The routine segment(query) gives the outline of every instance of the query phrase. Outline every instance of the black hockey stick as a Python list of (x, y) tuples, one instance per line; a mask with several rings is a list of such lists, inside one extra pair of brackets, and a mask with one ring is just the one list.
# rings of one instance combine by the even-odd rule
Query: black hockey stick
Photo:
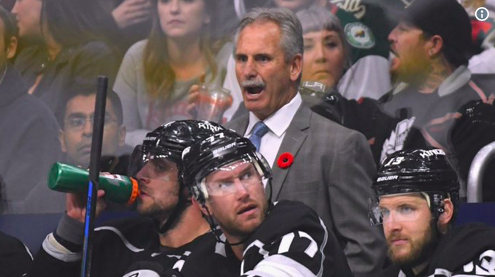
[(87, 199), (85, 220), (84, 235), (83, 254), (81, 268), (81, 277), (90, 277), (91, 273), (92, 247), (92, 241), (94, 225), (94, 220), (96, 208), (98, 186), (99, 182), (101, 153), (104, 124), (108, 78), (104, 76), (98, 76), (97, 90), (93, 126), (93, 132), (91, 148), (89, 172), (89, 182)]

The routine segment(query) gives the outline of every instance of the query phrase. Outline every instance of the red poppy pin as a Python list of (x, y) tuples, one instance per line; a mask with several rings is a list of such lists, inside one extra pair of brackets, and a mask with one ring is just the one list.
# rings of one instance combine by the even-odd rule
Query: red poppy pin
[(287, 152), (285, 152), (280, 155), (277, 162), (278, 166), (283, 169), (287, 168), (291, 166), (294, 160), (294, 158), (291, 153)]

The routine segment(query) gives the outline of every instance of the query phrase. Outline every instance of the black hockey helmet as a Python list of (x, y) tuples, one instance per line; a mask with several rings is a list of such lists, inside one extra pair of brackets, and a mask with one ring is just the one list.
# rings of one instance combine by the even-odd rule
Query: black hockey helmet
[(189, 120), (182, 120), (178, 121), (174, 121), (164, 124), (147, 134), (141, 145), (136, 146), (132, 155), (129, 172), (131, 176), (135, 176), (139, 170), (150, 157), (168, 158), (173, 161), (179, 166), (181, 165), (181, 155), (183, 150), (197, 141), (199, 141), (215, 133), (225, 130), (225, 128), (216, 123), (207, 121)]
[[(144, 140), (142, 145), (136, 146), (132, 155), (129, 172), (130, 176), (136, 176), (149, 163), (151, 164), (150, 168), (159, 168), (167, 165), (164, 159), (169, 160), (176, 164), (180, 174), (182, 170), (182, 164), (181, 155), (183, 150), (195, 142), (203, 139), (217, 132), (225, 130), (225, 128), (218, 124), (213, 122), (192, 120), (183, 120), (167, 123), (148, 133)], [(179, 182), (180, 190), (178, 203), (164, 225), (158, 226), (160, 234), (172, 228), (178, 221), (182, 213), (191, 202), (188, 192), (185, 188), (179, 177)], [(143, 174), (149, 179), (160, 178), (158, 173), (155, 177), (153, 174), (146, 175), (153, 170), (145, 170)]]
[[(448, 161), (445, 152), (440, 149), (414, 149), (399, 151), (392, 154), (382, 162), (377, 174), (372, 185), (376, 198), (376, 202), (379, 202), (379, 198), (385, 196), (390, 195), (412, 193), (420, 193), (428, 197), (427, 201), (434, 217), (436, 217), (443, 212), (443, 199), (450, 198), (456, 211), (459, 200), (459, 190), (460, 186), (458, 180), (457, 175)], [(370, 218), (373, 224), (374, 219), (370, 213)]]
[(242, 137), (230, 130), (226, 130), (209, 137), (202, 141), (197, 143), (190, 147), (185, 149), (183, 153), (183, 172), (181, 175), (182, 181), (190, 190), (193, 196), (202, 204), (208, 199), (208, 192), (204, 186), (203, 180), (206, 176), (224, 166), (237, 161), (242, 160), (248, 162), (252, 162), (256, 170), (260, 176), (269, 179), (271, 178), (271, 171), (268, 164), (261, 154), (257, 153), (255, 147), (249, 139)]

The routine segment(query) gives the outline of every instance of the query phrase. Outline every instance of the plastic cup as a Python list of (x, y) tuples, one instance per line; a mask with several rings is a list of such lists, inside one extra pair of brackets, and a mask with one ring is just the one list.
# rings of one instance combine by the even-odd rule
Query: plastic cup
[(215, 85), (210, 85), (210, 86), (203, 84), (200, 90), (197, 105), (197, 120), (206, 120), (215, 122), (220, 124), (224, 123), (222, 122), (224, 112), (232, 105), (232, 97), (229, 90)]

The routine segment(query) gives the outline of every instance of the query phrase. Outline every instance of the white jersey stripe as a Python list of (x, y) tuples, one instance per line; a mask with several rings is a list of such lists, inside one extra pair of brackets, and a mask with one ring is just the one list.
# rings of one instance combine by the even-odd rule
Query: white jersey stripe
[(292, 243), (295, 236), (294, 233), (290, 233), (285, 235), (284, 235), (280, 243), (279, 248), (277, 253), (284, 253), (289, 251), (290, 246)]
[(145, 249), (138, 248), (130, 243), (119, 230), (113, 227), (108, 226), (105, 226), (101, 227), (95, 228), (95, 231), (100, 231), (105, 230), (113, 232), (118, 235), (126, 247), (130, 250), (137, 253), (142, 251)]
[(317, 277), (310, 270), (303, 265), (292, 259), (286, 256), (282, 255), (273, 255), (264, 259), (259, 263), (256, 266), (253, 270), (247, 272), (242, 276), (250, 276), (273, 277)]

